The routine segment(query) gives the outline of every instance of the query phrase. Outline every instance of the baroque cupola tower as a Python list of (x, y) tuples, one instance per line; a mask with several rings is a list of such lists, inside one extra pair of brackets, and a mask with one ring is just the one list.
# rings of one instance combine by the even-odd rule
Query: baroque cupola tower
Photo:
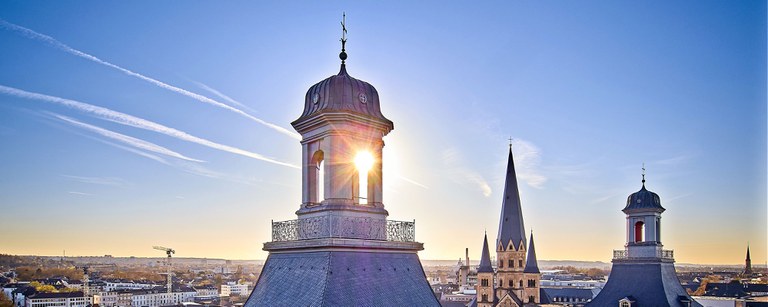
[(645, 185), (645, 174), (643, 173), (642, 188), (629, 196), (623, 211), (626, 216), (626, 242), (624, 250), (614, 250), (611, 271), (607, 284), (601, 291), (587, 306), (620, 306), (624, 307), (653, 306), (696, 307), (702, 306), (690, 297), (680, 283), (675, 272), (673, 250), (664, 250), (661, 241), (661, 214), (666, 210), (661, 205), (661, 200), (658, 194), (648, 190)]
[(310, 87), (304, 96), (304, 109), (300, 117), (291, 124), (301, 136), (302, 166), (302, 201), (296, 214), (298, 219), (272, 223), (272, 241), (264, 243), (264, 250), (270, 252), (256, 286), (244, 306), (439, 306), (420, 263), (417, 252), (423, 249), (423, 244), (415, 241), (415, 221), (388, 221), (383, 199), (383, 137), (393, 130), (393, 123), (382, 115), (378, 91), (370, 84), (354, 78), (346, 71), (346, 22), (342, 22), (343, 29), (340, 71)]

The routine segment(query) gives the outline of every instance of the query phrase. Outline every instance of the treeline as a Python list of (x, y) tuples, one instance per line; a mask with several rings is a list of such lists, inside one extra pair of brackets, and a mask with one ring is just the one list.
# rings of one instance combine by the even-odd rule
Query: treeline
[(556, 270), (561, 270), (567, 273), (572, 274), (582, 274), (592, 278), (597, 279), (607, 276), (611, 271), (598, 268), (579, 268), (572, 266), (556, 266), (551, 269)]
[(70, 280), (79, 280), (83, 279), (83, 271), (75, 268), (48, 268), (42, 267), (22, 266), (16, 268), (17, 279), (24, 281), (29, 281), (37, 279), (64, 277)]
[(17, 267), (26, 265), (30, 265), (30, 263), (23, 258), (19, 256), (6, 254), (0, 254), (0, 268), (15, 268)]

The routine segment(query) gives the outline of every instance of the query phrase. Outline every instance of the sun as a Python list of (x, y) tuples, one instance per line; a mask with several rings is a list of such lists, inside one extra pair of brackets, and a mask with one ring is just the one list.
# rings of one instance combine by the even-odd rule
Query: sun
[(357, 153), (354, 159), (354, 164), (355, 162), (356, 167), (360, 173), (367, 173), (372, 167), (374, 163), (374, 158), (370, 152), (366, 151), (361, 151)]

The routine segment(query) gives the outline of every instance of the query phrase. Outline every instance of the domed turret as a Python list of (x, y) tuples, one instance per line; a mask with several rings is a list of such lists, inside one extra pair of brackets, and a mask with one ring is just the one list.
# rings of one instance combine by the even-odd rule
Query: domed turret
[(640, 210), (645, 211), (649, 209), (656, 211), (660, 213), (666, 210), (661, 206), (660, 198), (657, 194), (646, 189), (645, 184), (645, 174), (643, 173), (642, 187), (639, 191), (632, 194), (628, 196), (626, 205), (622, 212), (627, 213)]
[(641, 209), (653, 209), (657, 210), (661, 212), (666, 211), (661, 205), (660, 197), (655, 193), (650, 191), (643, 185), (641, 189), (637, 192), (633, 193), (628, 196), (626, 206), (622, 211), (626, 213), (636, 210)]
[(377, 90), (370, 84), (364, 81), (353, 78), (347, 73), (345, 64), (342, 64), (339, 73), (323, 80), (309, 88), (305, 96), (305, 105), (303, 113), (294, 123), (298, 123), (305, 119), (324, 113), (352, 113), (364, 116), (391, 127), (393, 126), (393, 122), (384, 117), (380, 109), (379, 96)]

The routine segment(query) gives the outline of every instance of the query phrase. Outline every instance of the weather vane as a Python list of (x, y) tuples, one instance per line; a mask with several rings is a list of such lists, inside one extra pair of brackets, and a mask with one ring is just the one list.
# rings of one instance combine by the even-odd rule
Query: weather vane
[(645, 179), (645, 171), (646, 171), (645, 167), (645, 163), (643, 161), (642, 168), (642, 182), (644, 187)]
[(509, 147), (511, 151), (512, 146), (513, 138), (510, 137), (509, 140)]
[(346, 37), (347, 30), (346, 27), (345, 16), (345, 12), (343, 12), (343, 18), (341, 23), (342, 29), (342, 36), (341, 40), (342, 46), (342, 50), (339, 56), (342, 61), (342, 64), (344, 64), (346, 59), (347, 59), (347, 55), (345, 51), (345, 44), (347, 40)]

